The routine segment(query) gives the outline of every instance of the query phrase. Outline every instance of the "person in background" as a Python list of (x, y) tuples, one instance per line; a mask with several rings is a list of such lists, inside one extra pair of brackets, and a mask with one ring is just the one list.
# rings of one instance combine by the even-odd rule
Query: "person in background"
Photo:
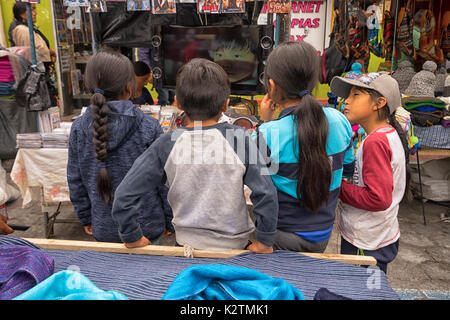
[(133, 63), (136, 81), (136, 90), (131, 100), (134, 104), (139, 106), (147, 104), (152, 106), (154, 103), (153, 99), (150, 93), (145, 86), (152, 81), (152, 73), (150, 69), (146, 63), (141, 61), (138, 61)]
[[(42, 62), (45, 67), (45, 71), (49, 78), (47, 83), (51, 99), (51, 105), (56, 106), (58, 102), (57, 101), (58, 92), (56, 88), (57, 87), (56, 72), (54, 64), (56, 60), (56, 51), (50, 48), (50, 44), (48, 40), (42, 32), (38, 28), (34, 27), (34, 38), (37, 63)], [(28, 25), (27, 11), (25, 2), (16, 1), (13, 7), (14, 20), (10, 25), (8, 33), (11, 44), (11, 46), (19, 46), (30, 47), (30, 37)], [(36, 21), (36, 4), (31, 4), (31, 10), (33, 25)]]
[[(342, 177), (353, 175), (354, 159), (352, 141), (352, 130), (350, 124), (343, 114), (333, 108), (323, 107), (310, 93), (318, 82), (319, 58), (314, 47), (306, 42), (288, 42), (280, 45), (271, 52), (266, 62), (264, 76), (267, 93), (261, 103), (261, 120), (266, 121), (256, 129), (253, 136), (263, 155), (269, 155), (267, 163), (271, 163), (271, 178), (277, 190), (279, 208), (276, 238), (274, 246), (274, 250), (285, 250), (322, 253), (326, 249), (333, 227)], [(281, 111), (277, 119), (273, 119), (275, 115), (275, 106), (281, 106)]]
[[(71, 202), (73, 203), (76, 213), (87, 234), (92, 235), (97, 241), (108, 242), (123, 242), (117, 225), (113, 220), (111, 214), (114, 192), (136, 160), (163, 132), (157, 120), (145, 114), (129, 100), (135, 89), (135, 77), (132, 63), (126, 56), (111, 50), (102, 50), (90, 58), (86, 67), (85, 82), (87, 89), (92, 93), (91, 104), (83, 115), (74, 121), (70, 132), (67, 174)], [(167, 187), (158, 184), (152, 192), (148, 192), (140, 198), (140, 204), (134, 207), (137, 218), (137, 228), (154, 244), (159, 244), (164, 231), (172, 232), (172, 212), (167, 200)], [(124, 235), (125, 239), (131, 235)]]
[[(8, 33), (10, 41), (12, 46), (30, 46), (30, 41), (27, 16), (26, 3), (24, 2), (17, 1), (13, 7), (14, 20), (10, 25)], [(52, 62), (53, 64), (56, 60), (56, 54), (55, 50), (51, 49), (49, 41), (41, 31), (35, 27), (34, 30), (34, 36), (37, 59), (38, 62), (43, 62), (47, 69)], [(34, 24), (36, 21), (36, 4), (31, 4), (32, 14), (32, 20)]]
[[(158, 96), (157, 104), (161, 106), (172, 105), (174, 101), (174, 97), (175, 95), (174, 90), (172, 90), (156, 86), (155, 87), (156, 92), (157, 90)], [(145, 62), (151, 69), (152, 67), (151, 61), (150, 59), (152, 52), (151, 48), (147, 48), (141, 47), (143, 48), (137, 48), (137, 56), (139, 60)]]

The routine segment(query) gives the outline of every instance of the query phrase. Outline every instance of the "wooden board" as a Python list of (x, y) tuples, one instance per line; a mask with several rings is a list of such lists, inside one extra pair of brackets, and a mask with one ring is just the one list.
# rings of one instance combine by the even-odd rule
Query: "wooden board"
[[(151, 245), (142, 248), (128, 249), (122, 243), (116, 243), (66, 240), (27, 238), (24, 239), (44, 249), (53, 250), (66, 250), (71, 251), (86, 250), (115, 253), (150, 255), (173, 256), (184, 257), (184, 247)], [(376, 259), (370, 256), (365, 256), (318, 253), (300, 253), (310, 257), (329, 260), (357, 265), (376, 265)], [(226, 250), (222, 251), (202, 250), (194, 250), (193, 255), (199, 258), (229, 258), (243, 253), (250, 252), (247, 250)]]

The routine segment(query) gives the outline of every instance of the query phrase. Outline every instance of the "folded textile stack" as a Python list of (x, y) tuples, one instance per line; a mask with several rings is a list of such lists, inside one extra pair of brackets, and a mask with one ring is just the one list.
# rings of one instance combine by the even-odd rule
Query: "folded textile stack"
[(0, 95), (1, 97), (5, 97), (10, 96), (15, 94), (15, 78), (13, 70), (10, 62), (8, 56), (2, 56), (4, 57), (0, 57)]
[(41, 148), (42, 146), (42, 142), (41, 135), (38, 133), (24, 133), (20, 134), (16, 134), (16, 144), (17, 148)]
[(42, 133), (41, 136), (42, 138), (43, 148), (68, 148), (68, 145), (69, 135), (64, 133)]
[(419, 126), (423, 127), (427, 127), (435, 125), (442, 125), (444, 121), (444, 117), (446, 117), (449, 115), (446, 109), (446, 103), (438, 98), (412, 97), (402, 98), (402, 103), (405, 109), (411, 113), (411, 119), (413, 124)]

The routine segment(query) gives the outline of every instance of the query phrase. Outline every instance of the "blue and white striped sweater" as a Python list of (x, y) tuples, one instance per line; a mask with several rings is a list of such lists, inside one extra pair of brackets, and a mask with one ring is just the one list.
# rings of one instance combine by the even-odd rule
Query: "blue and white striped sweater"
[[(296, 125), (293, 113), (297, 106), (283, 109), (278, 119), (262, 124), (254, 134), (252, 138), (256, 139), (261, 151), (270, 155), (271, 178), (278, 192), (279, 211), (277, 228), (282, 231), (299, 233), (307, 240), (323, 241), (314, 236), (314, 232), (326, 230), (331, 230), (335, 217), (335, 210), (339, 194), (342, 176), (352, 176), (354, 165), (354, 155), (351, 143), (352, 130), (350, 124), (343, 114), (333, 108), (322, 108), (329, 126), (326, 149), (332, 165), (332, 177), (328, 204), (324, 203), (317, 213), (313, 213), (300, 205), (297, 197), (298, 155), (298, 147), (296, 147)], [(323, 235), (319, 235), (322, 240)]]

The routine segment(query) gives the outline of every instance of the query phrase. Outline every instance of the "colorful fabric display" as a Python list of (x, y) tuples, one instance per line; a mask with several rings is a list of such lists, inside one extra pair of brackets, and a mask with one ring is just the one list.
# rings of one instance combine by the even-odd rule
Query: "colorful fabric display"
[(2, 56), (4, 57), (0, 57), (0, 82), (8, 82), (15, 81), (15, 78), (13, 70), (10, 62), (8, 57), (6, 56)]
[(420, 107), (427, 106), (428, 108), (433, 107), (437, 109), (445, 109), (446, 105), (446, 103), (440, 99), (432, 98), (428, 99), (420, 98), (407, 97), (409, 98), (404, 98), (402, 101), (403, 107), (408, 110), (411, 110), (416, 109)]
[(112, 291), (104, 291), (95, 286), (89, 279), (77, 271), (69, 270), (65, 270), (54, 274), (53, 275), (21, 295), (16, 297), (15, 300), (129, 300), (126, 296), (118, 292)]
[(284, 280), (272, 277), (252, 269), (241, 267), (225, 265), (199, 265), (190, 267), (182, 271), (174, 280), (171, 284), (162, 299), (171, 300), (306, 300), (301, 291)]
[(14, 90), (15, 81), (11, 81), (13, 82), (0, 82), (0, 96), (4, 97), (14, 95), (16, 92), (15, 88)]
[(54, 260), (42, 251), (34, 248), (20, 245), (14, 245), (0, 244), (0, 300), (10, 300), (25, 292), (53, 274), (54, 268)]

